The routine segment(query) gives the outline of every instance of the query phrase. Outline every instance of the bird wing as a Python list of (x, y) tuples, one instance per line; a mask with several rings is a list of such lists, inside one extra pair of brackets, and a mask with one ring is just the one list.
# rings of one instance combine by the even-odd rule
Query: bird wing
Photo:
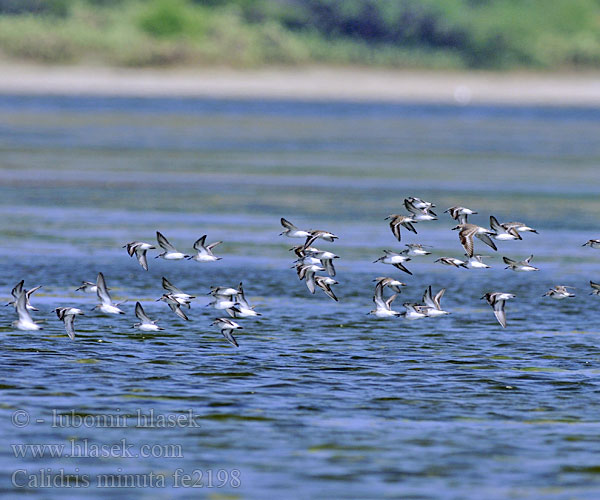
[(63, 315), (63, 320), (66, 332), (71, 340), (74, 340), (75, 338), (74, 322), (75, 316), (73, 315)]
[(138, 261), (141, 266), (144, 270), (148, 271), (148, 266), (146, 254), (146, 250), (140, 250), (136, 249), (136, 253)]
[(282, 226), (287, 229), (297, 229), (295, 225), (294, 225), (289, 221), (284, 218), (281, 218), (280, 221)]
[(395, 295), (390, 296), (385, 302), (386, 309), (391, 310), (391, 306), (394, 300), (396, 299), (397, 295), (398, 294), (393, 294)]
[(326, 284), (320, 280), (315, 283), (325, 292), (325, 294), (337, 302), (338, 300), (337, 298), (331, 289), (330, 285)]
[(493, 303), (493, 307), (495, 316), (502, 327), (506, 328), (506, 316), (504, 307), (505, 305), (505, 301), (503, 300), (498, 300)]
[(441, 300), (446, 290), (445, 288), (442, 288), (434, 297), (433, 299), (435, 304), (436, 304), (437, 308), (441, 310)]
[(26, 322), (33, 322), (32, 318), (26, 306), (26, 297), (25, 293), (21, 292), (16, 301), (16, 310), (20, 320)]
[(234, 346), (239, 347), (239, 345), (235, 338), (232, 334), (232, 329), (227, 328), (223, 328), (221, 331), (222, 335), (227, 339), (227, 341), (234, 345)]
[(474, 245), (473, 242), (473, 236), (477, 229), (467, 229), (469, 228), (459, 231), (459, 239), (468, 256), (471, 257), (473, 256)]
[(493, 231), (498, 232), (504, 232), (505, 228), (502, 227), (498, 221), (494, 216), (490, 216), (490, 226)]
[(238, 287), (237, 302), (243, 306), (243, 308), (250, 309), (250, 306), (245, 296), (242, 284), (242, 282), (241, 281)]
[(24, 280), (22, 280), (12, 289), (11, 294), (16, 301), (23, 291)]
[(151, 319), (147, 316), (140, 302), (136, 302), (135, 309), (135, 314), (142, 323), (152, 323)]
[(401, 231), (400, 226), (402, 225), (398, 222), (396, 222), (392, 219), (389, 224), (390, 228), (391, 228), (392, 232), (398, 241), (401, 241)]
[(335, 267), (334, 267), (332, 259), (322, 259), (321, 262), (322, 266), (325, 267), (326, 270), (329, 275), (329, 276), (334, 277), (336, 274)]
[(162, 285), (165, 290), (172, 294), (180, 294), (183, 292), (182, 291), (169, 282), (168, 278), (162, 277)]
[(510, 266), (513, 266), (517, 264), (517, 261), (511, 259), (507, 257), (503, 257), (503, 261), (506, 262), (504, 263)]
[(422, 300), (424, 304), (428, 307), (434, 308), (438, 309), (433, 299), (432, 294), (431, 286), (429, 286), (425, 291)]
[(315, 273), (312, 271), (308, 271), (308, 269), (305, 273), (306, 284), (310, 292), (313, 294), (315, 293)]
[(530, 263), (533, 257), (533, 255), (531, 255), (526, 259), (523, 261), (527, 264), (531, 264)]
[(112, 305), (112, 301), (107, 289), (104, 277), (102, 272), (99, 272), (96, 283), (97, 289), (97, 295), (103, 304)]
[(169, 306), (176, 315), (185, 320), (188, 321), (189, 319), (186, 315), (181, 309), (179, 304), (168, 302)]
[(206, 236), (208, 235), (204, 235), (197, 240), (196, 240), (194, 244), (193, 243), (193, 248), (199, 252), (207, 253), (206, 252), (205, 244)]
[(414, 274), (406, 268), (402, 263), (395, 263), (397, 264), (393, 264), (393, 266), (409, 274), (410, 275)]
[[(210, 251), (215, 247), (224, 242), (222, 241), (216, 241), (218, 242), (214, 242), (206, 246), (207, 250)], [(211, 252), (210, 252), (211, 254), (213, 253)]]
[(487, 234), (483, 233), (479, 233), (475, 235), (479, 238), (479, 239), (492, 248), (497, 252), (497, 248), (495, 244), (492, 240)]
[(411, 222), (402, 222), (401, 224), (407, 229), (412, 232), (416, 234), (418, 233)]
[(156, 235), (158, 243), (165, 251), (170, 252), (177, 252), (177, 251), (164, 236), (158, 231), (157, 230)]
[(598, 290), (600, 290), (600, 283), (595, 283), (592, 281), (590, 281), (590, 286), (595, 289)]

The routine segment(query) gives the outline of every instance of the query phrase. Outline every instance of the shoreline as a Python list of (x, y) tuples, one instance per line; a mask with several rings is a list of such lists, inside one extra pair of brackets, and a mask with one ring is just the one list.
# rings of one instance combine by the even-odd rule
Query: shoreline
[(245, 98), (377, 102), (408, 102), (467, 105), (472, 104), (535, 105), (582, 107), (600, 106), (600, 72), (553, 74), (536, 73), (446, 72), (390, 70), (374, 68), (314, 67), (274, 68), (243, 70), (220, 68), (192, 69), (134, 69), (87, 66), (49, 66), (0, 63), (0, 95), (55, 95), (151, 97)]

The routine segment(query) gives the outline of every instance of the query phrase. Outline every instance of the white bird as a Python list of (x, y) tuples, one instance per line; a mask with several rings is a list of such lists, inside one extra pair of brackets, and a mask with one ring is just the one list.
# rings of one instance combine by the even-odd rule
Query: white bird
[(423, 304), (427, 307), (426, 314), (429, 317), (437, 317), (445, 315), (450, 314), (448, 311), (444, 311), (441, 306), (440, 302), (444, 294), (446, 289), (442, 288), (438, 293), (433, 296), (431, 286), (429, 286), (425, 291), (423, 297)]
[(477, 214), (477, 212), (465, 207), (459, 206), (455, 206), (447, 209), (444, 213), (448, 213), (453, 219), (458, 221), (460, 225), (467, 223), (467, 219), (469, 215)]
[(314, 278), (316, 286), (322, 289), (326, 295), (333, 299), (334, 301), (338, 302), (338, 298), (336, 297), (334, 293), (331, 289), (331, 285), (339, 284), (338, 282), (332, 278), (327, 276), (328, 277), (320, 276), (315, 276)]
[(333, 264), (333, 260), (340, 257), (332, 252), (320, 250), (316, 248), (312, 247), (307, 247), (306, 252), (307, 256), (310, 256), (319, 260), (321, 264), (326, 270), (330, 277), (334, 277), (336, 274), (335, 268)]
[(55, 309), (58, 318), (63, 321), (65, 328), (66, 332), (71, 340), (75, 340), (75, 335), (74, 324), (75, 316), (80, 315), (84, 315), (84, 313), (81, 309), (72, 307), (61, 307)]
[(296, 226), (284, 218), (280, 219), (281, 224), (285, 229), (280, 235), (284, 235), (290, 238), (306, 238), (310, 237), (310, 232), (308, 231), (298, 229)]
[(417, 234), (417, 232), (413, 225), (416, 221), (410, 216), (403, 215), (399, 214), (392, 214), (387, 217), (383, 220), (390, 220), (389, 225), (394, 235), (398, 241), (401, 241), (401, 226), (410, 231)]
[(312, 295), (315, 293), (315, 272), (325, 271), (325, 268), (315, 265), (301, 265), (296, 268), (300, 280), (305, 279), (307, 287)]
[(406, 256), (399, 253), (387, 250), (383, 250), (385, 255), (373, 262), (375, 263), (380, 262), (384, 264), (389, 264), (411, 275), (412, 273), (402, 263), (412, 260)]
[(240, 329), (244, 328), (234, 321), (227, 318), (217, 318), (213, 321), (212, 326), (216, 325), (220, 329), (223, 336), (232, 344), (237, 347), (240, 347), (234, 336), (232, 335), (232, 331), (236, 329)]
[(322, 239), (326, 241), (332, 242), (339, 237), (330, 232), (321, 230), (311, 230), (305, 242), (304, 247), (306, 248), (313, 244), (316, 239)]
[[(437, 215), (430, 209), (433, 205), (418, 199), (420, 203), (416, 203), (410, 200), (415, 200), (415, 198), (408, 198), (404, 200), (404, 205), (407, 210), (413, 214), (411, 218), (418, 222), (421, 221), (433, 220), (437, 220)], [(428, 206), (423, 204), (430, 204)]]
[(193, 247), (197, 252), (197, 255), (188, 257), (188, 260), (195, 260), (199, 262), (212, 262), (223, 259), (221, 257), (217, 257), (213, 254), (212, 249), (218, 245), (222, 243), (222, 241), (218, 241), (205, 246), (206, 235), (204, 235), (194, 243)]
[(124, 302), (114, 304), (109, 294), (104, 277), (102, 272), (99, 272), (97, 278), (97, 295), (101, 302), (102, 303), (96, 306), (91, 310), (98, 310), (105, 314), (125, 314), (118, 306)]
[(232, 296), (226, 295), (214, 295), (215, 300), (211, 301), (206, 307), (210, 307), (211, 306), (218, 310), (225, 310), (236, 307), (236, 301), (232, 299)]
[(489, 268), (492, 267), (488, 265), (483, 262), (482, 258), (487, 257), (489, 256), (479, 255), (472, 255), (474, 256), (468, 258), (468, 260), (462, 267), (468, 268), (471, 269), (480, 269)]
[(495, 234), (492, 234), (491, 237), (499, 241), (507, 241), (516, 239), (521, 240), (522, 238), (514, 227), (507, 227), (504, 225), (499, 223), (494, 216), (490, 216), (490, 226), (492, 230)]
[(81, 291), (85, 293), (91, 293), (96, 294), (97, 292), (97, 288), (96, 283), (87, 281), (82, 281), (82, 286), (78, 287), (75, 291)]
[(425, 306), (419, 304), (409, 303), (408, 302), (403, 304), (406, 310), (405, 312), (401, 313), (401, 316), (410, 321), (424, 318), (428, 316), (428, 308)]
[(220, 286), (213, 286), (210, 291), (209, 294), (215, 296), (236, 296), (238, 293), (238, 289), (232, 287)]
[(590, 248), (599, 249), (600, 249), (600, 239), (591, 239), (581, 246), (589, 246)]
[(138, 261), (141, 266), (144, 270), (148, 271), (148, 267), (146, 254), (147, 250), (151, 249), (155, 249), (156, 247), (148, 243), (136, 241), (127, 243), (123, 248), (126, 248), (129, 255), (131, 257), (135, 254)]
[[(165, 302), (176, 315), (184, 320), (189, 321), (189, 319), (186, 315), (181, 309), (181, 305), (184, 305), (185, 303), (184, 299), (176, 297), (170, 294), (164, 294), (156, 301), (161, 301)], [(189, 309), (189, 302), (188, 304), (187, 304)]]
[(485, 299), (488, 303), (493, 309), (496, 317), (501, 326), (505, 328), (506, 326), (505, 301), (513, 298), (516, 296), (513, 294), (501, 292), (487, 292), (481, 299)]
[(400, 281), (393, 278), (387, 277), (378, 277), (373, 280), (376, 284), (376, 289), (375, 293), (381, 296), (383, 292), (383, 288), (387, 286), (392, 290), (398, 293), (402, 291), (400, 287), (406, 286), (406, 284)]
[(154, 331), (165, 330), (154, 323), (157, 322), (150, 319), (146, 314), (142, 306), (138, 300), (135, 305), (135, 313), (136, 317), (141, 321), (133, 325), (134, 328), (137, 328), (143, 331)]
[(417, 209), (426, 209), (430, 210), (431, 208), (435, 208), (435, 206), (437, 206), (430, 202), (425, 201), (417, 197), (409, 197), (404, 200), (404, 205), (408, 204), (413, 207)]
[(21, 280), (11, 291), (11, 293), (13, 300), (7, 303), (6, 306), (10, 305), (14, 305), (16, 309), (16, 302), (19, 296), (24, 292), (25, 296), (26, 308), (31, 311), (37, 311), (39, 310), (30, 304), (30, 299), (32, 294), (42, 287), (41, 285), (35, 287), (29, 290), (24, 290), (24, 280)]
[(261, 314), (255, 311), (253, 306), (251, 306), (245, 296), (241, 281), (237, 290), (235, 307), (226, 310), (232, 317), (237, 318), (252, 317), (261, 316)]
[(432, 253), (424, 249), (424, 245), (420, 244), (406, 244), (408, 248), (399, 253), (403, 255), (410, 256), (424, 256), (429, 255)]
[(533, 254), (526, 259), (522, 261), (517, 261), (510, 259), (506, 257), (503, 257), (503, 261), (508, 265), (505, 269), (510, 269), (516, 272), (524, 272), (539, 271), (539, 269), (531, 265), (530, 262), (533, 258)]
[(391, 306), (393, 302), (396, 299), (397, 295), (396, 293), (387, 299), (385, 299), (376, 291), (376, 292), (373, 298), (376, 308), (368, 313), (380, 318), (395, 317), (400, 316), (400, 312), (392, 310)]
[(178, 251), (161, 233), (157, 231), (156, 235), (158, 243), (165, 251), (154, 258), (158, 258), (160, 257), (166, 260), (179, 260), (184, 259), (190, 257), (183, 253)]
[(538, 231), (520, 222), (508, 222), (500, 224), (507, 229), (512, 228), (518, 232), (532, 232), (538, 234), (539, 234)]
[(486, 228), (468, 223), (464, 224), (460, 224), (454, 227), (453, 230), (459, 230), (459, 239), (468, 257), (473, 257), (474, 247), (473, 237), (475, 236), (495, 250), (497, 250), (497, 247), (491, 239), (490, 236), (495, 234), (494, 232)]
[(575, 288), (568, 286), (557, 285), (545, 293), (543, 297), (547, 296), (552, 298), (556, 300), (561, 300), (565, 298), (571, 297), (575, 297), (575, 294), (569, 292), (567, 288)]
[(16, 300), (16, 311), (18, 315), (18, 320), (13, 322), (13, 326), (14, 326), (20, 330), (41, 330), (42, 328), (38, 324), (34, 322), (26, 306), (26, 295), (23, 291)]
[(457, 267), (466, 267), (467, 261), (463, 261), (459, 259), (451, 257), (442, 257), (438, 259), (433, 262), (438, 263), (440, 263), (444, 265)]
[(168, 293), (165, 295), (169, 295), (179, 303), (179, 305), (184, 305), (190, 309), (190, 301), (196, 297), (189, 294), (185, 293), (181, 290), (172, 284), (166, 277), (162, 277), (162, 286)]

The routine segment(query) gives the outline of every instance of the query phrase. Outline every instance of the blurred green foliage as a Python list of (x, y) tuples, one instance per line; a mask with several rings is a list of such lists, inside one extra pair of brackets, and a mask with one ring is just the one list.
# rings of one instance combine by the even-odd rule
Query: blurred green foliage
[(377, 65), (400, 67), (509, 69), (513, 68), (564, 69), (600, 67), (600, 0), (0, 0), (0, 52), (9, 57), (35, 59), (47, 62), (89, 59), (121, 65), (209, 64), (242, 65), (321, 63)]

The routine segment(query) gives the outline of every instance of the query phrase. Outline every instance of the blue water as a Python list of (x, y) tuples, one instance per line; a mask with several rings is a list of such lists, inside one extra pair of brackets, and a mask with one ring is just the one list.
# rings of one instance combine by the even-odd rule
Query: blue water
[[(257, 101), (2, 96), (0, 102), (0, 295), (8, 301), (11, 288), (22, 278), (28, 287), (44, 285), (31, 299), (44, 331), (23, 333), (10, 326), (16, 315), (12, 307), (0, 307), (0, 494), (8, 499), (26, 493), (29, 498), (206, 498), (599, 499), (600, 297), (589, 295), (588, 280), (600, 281), (600, 252), (580, 245), (600, 235), (600, 113), (598, 109)], [(476, 241), (491, 270), (453, 269), (433, 263), (439, 256), (462, 256), (453, 222), (442, 210), (458, 203), (479, 211), (472, 221), (485, 225), (491, 213), (501, 220), (520, 220), (538, 229), (540, 235), (525, 233), (522, 241), (500, 242), (498, 253)], [(318, 291), (313, 297), (291, 268), (293, 240), (278, 236), (282, 215), (304, 228), (325, 228), (340, 236), (338, 242), (318, 244), (339, 254), (337, 304)], [(395, 305), (419, 300), (427, 286), (447, 289), (442, 303), (451, 316), (414, 322), (375, 319), (365, 314), (372, 308), (373, 277), (391, 275), (408, 283)], [(153, 241), (157, 229), (187, 253), (198, 236), (225, 241), (215, 251), (224, 259), (212, 264), (150, 260), (147, 273), (120, 247), (130, 240)], [(240, 281), (262, 317), (243, 320), (236, 350), (209, 323), (220, 314), (206, 307), (210, 285), (236, 286)], [(420, 224), (398, 244), (383, 218), (402, 211), (402, 199), (410, 195), (432, 200), (441, 220)], [(90, 310), (98, 300), (74, 290), (84, 280), (93, 280), (102, 270), (115, 299), (126, 301), (124, 317), (104, 317)], [(401, 249), (405, 241), (432, 245), (433, 255), (408, 262), (413, 277), (373, 261), (386, 249)], [(160, 302), (162, 275), (196, 297), (185, 323)], [(518, 296), (507, 304), (508, 328), (502, 329), (481, 297), (487, 291), (508, 291)], [(76, 321), (77, 339), (70, 342), (52, 309), (71, 304), (87, 312)], [(148, 334), (132, 329), (137, 299), (166, 330)], [(532, 254), (540, 272), (519, 274), (504, 269), (502, 255), (519, 260)], [(552, 285), (574, 285), (577, 297), (558, 302), (541, 297)], [(44, 446), (42, 458), (24, 444)], [(160, 419), (181, 417), (174, 427)]]

